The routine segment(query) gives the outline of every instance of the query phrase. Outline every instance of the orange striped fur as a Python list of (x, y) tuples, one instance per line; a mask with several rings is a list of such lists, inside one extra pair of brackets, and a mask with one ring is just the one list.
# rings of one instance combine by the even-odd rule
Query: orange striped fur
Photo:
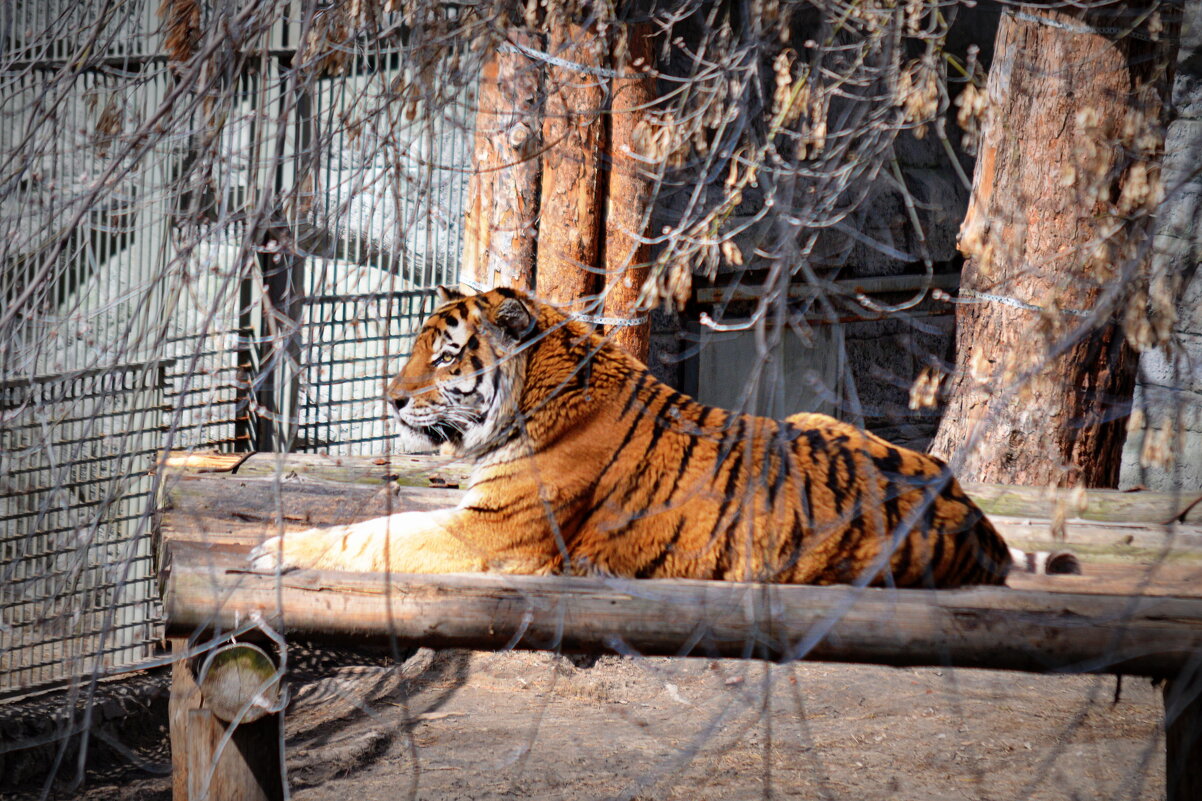
[(259, 566), (287, 565), (401, 572), (478, 571), (594, 573), (639, 577), (679, 577), (823, 584), (861, 581), (876, 585), (951, 587), (1003, 583), (1012, 561), (1004, 541), (939, 459), (905, 449), (823, 414), (797, 414), (781, 422), (707, 407), (657, 381), (642, 364), (557, 310), (513, 290), (499, 289), (468, 297), (450, 293), (422, 328), (409, 361), (387, 390), (406, 446), (474, 458), (478, 462), (460, 506), (432, 513), (405, 513), (337, 529), (289, 534), (259, 550)]

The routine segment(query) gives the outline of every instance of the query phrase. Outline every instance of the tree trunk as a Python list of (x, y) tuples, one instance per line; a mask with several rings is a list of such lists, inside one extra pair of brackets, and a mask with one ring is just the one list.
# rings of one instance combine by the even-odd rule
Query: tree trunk
[[(1114, 40), (1097, 29), (1129, 27), (1132, 18), (1062, 12), (1025, 6), (1003, 14), (987, 86), (990, 112), (984, 127), (969, 208), (960, 233), (960, 248), (969, 258), (963, 271), (957, 317), (957, 364), (948, 384), (947, 410), (930, 450), (947, 458), (966, 447), (961, 475), (970, 480), (1035, 485), (1116, 486), (1136, 361), (1121, 324), (1128, 293), (1144, 276), (1143, 244), (1159, 192), (1158, 168), (1163, 144), (1162, 114), (1172, 37), (1166, 32), (1160, 42), (1128, 36)], [(1112, 13), (1130, 13), (1131, 3)]]
[[(634, 135), (656, 93), (650, 71), (653, 55), (648, 25), (629, 28), (629, 55), (618, 56), (620, 76), (643, 72), (646, 77), (608, 79), (609, 45), (595, 30), (565, 21), (561, 10), (548, 16), (546, 49), (554, 60), (505, 48), (486, 60), (480, 82), (474, 153), (460, 275), (463, 282), (476, 289), (505, 285), (533, 291), (545, 300), (613, 320), (637, 320), (636, 303), (649, 259), (649, 249), (638, 240), (644, 232), (652, 186), (635, 154)], [(645, 324), (605, 326), (617, 344), (646, 361), (650, 327)], [(534, 51), (541, 49), (535, 34), (513, 30), (509, 41)], [(592, 302), (605, 290), (604, 305)], [(540, 100), (545, 83), (545, 104)]]
[[(575, 68), (551, 64), (547, 68), (547, 98), (543, 132), (544, 148), (536, 284), (537, 295), (547, 301), (583, 309), (588, 298), (595, 297), (602, 285), (598, 269), (598, 260), (602, 210), (600, 202), (600, 154), (604, 146), (604, 119), (605, 93), (600, 76)], [(548, 19), (548, 51), (557, 58), (588, 67), (603, 67), (607, 50), (604, 40), (596, 31), (561, 19)]]
[[(486, 62), (479, 85), (473, 168), (470, 181), (461, 280), (475, 288), (503, 285), (533, 291), (539, 199), (539, 177), (542, 122), (539, 107), (542, 67), (520, 53), (506, 50), (494, 53)], [(510, 39), (519, 45), (536, 46), (534, 36), (514, 30)]]
[(642, 72), (642, 77), (613, 79), (612, 86), (610, 146), (604, 248), (605, 284), (604, 318), (627, 321), (618, 325), (606, 325), (604, 330), (614, 343), (645, 363), (648, 357), (650, 328), (646, 315), (639, 315), (636, 304), (641, 287), (648, 274), (650, 246), (638, 240), (645, 232), (652, 185), (645, 173), (650, 167), (635, 155), (635, 130), (638, 125), (645, 124), (648, 106), (655, 98), (655, 83), (649, 72), (653, 58), (650, 25), (636, 25), (627, 29), (628, 55), (616, 52), (615, 71), (620, 75), (631, 75)]

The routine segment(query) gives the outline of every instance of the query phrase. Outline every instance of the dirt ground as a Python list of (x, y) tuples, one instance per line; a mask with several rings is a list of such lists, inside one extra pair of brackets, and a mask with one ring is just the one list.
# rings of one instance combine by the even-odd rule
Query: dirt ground
[[(299, 665), (286, 722), (288, 779), (295, 801), (379, 801), (398, 799), (731, 799), (764, 798), (866, 799), (1156, 799), (1164, 797), (1160, 693), (1147, 680), (1127, 678), (1116, 703), (1114, 677), (1055, 676), (959, 669), (906, 669), (814, 663), (779, 665), (728, 660), (602, 657), (594, 663), (543, 653), (421, 652), (401, 663)], [(157, 677), (155, 700), (119, 724), (104, 720), (92, 744), (85, 782), (73, 791), (65, 785), (77, 765), (74, 752), (60, 763), (48, 797), (108, 801), (170, 798), (164, 677)], [(34, 750), (0, 755), (0, 798), (39, 798), (46, 772)]]

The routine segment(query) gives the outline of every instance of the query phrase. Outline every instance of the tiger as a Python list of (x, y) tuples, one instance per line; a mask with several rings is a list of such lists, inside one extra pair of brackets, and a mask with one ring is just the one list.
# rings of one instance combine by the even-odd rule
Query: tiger
[(384, 392), (403, 448), (474, 460), (462, 502), (447, 510), (403, 512), (331, 529), (314, 529), (270, 538), (252, 553), (255, 569), (307, 568), (400, 573), (495, 572), (937, 588), (1003, 584), (1014, 560), (1002, 537), (939, 458), (891, 444), (874, 434), (824, 414), (800, 413), (778, 420), (706, 406), (655, 378), (643, 363), (606, 340), (589, 325), (518, 290), (503, 287), (476, 294), (440, 287), (437, 306), (418, 333), (409, 359)]

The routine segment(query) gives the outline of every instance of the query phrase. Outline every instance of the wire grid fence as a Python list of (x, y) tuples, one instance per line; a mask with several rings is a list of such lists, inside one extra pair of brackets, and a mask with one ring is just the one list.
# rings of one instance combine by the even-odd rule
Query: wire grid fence
[[(155, 639), (155, 594), (147, 514), (152, 505), (151, 468), (163, 434), (165, 370), (169, 354), (159, 347), (149, 307), (162, 303), (161, 263), (168, 218), (150, 213), (166, 179), (166, 147), (158, 142), (158, 158), (135, 159), (121, 143), (122, 126), (133, 109), (158, 107), (166, 92), (166, 75), (154, 69), (148, 39), (157, 22), (144, 8), (115, 7), (110, 26), (93, 26), (96, 10), (75, 2), (6, 4), (0, 143), (6, 165), (2, 196), (4, 327), (0, 372), (4, 382), (2, 549), (0, 561), (0, 694), (74, 677), (107, 673), (146, 658)], [(103, 67), (68, 72), (71, 60), (88, 44), (103, 56)]]
[(161, 4), (152, 2), (14, 2), (0, 8), (0, 157), (5, 165), (0, 200), (0, 289), (4, 298), (0, 370), (3, 392), (0, 463), (0, 696), (76, 678), (113, 673), (147, 661), (160, 637), (151, 540), (155, 462), (168, 449), (385, 449), (382, 384), (404, 355), (436, 285), (455, 279), (470, 136), (470, 93), (454, 83), (405, 119), (394, 119), (388, 105), (416, 57), (397, 36), (348, 43), (338, 68), (294, 69), (305, 45), (302, 28), (316, 36), (312, 7), (295, 3), (257, 4), (240, 12), (254, 39), (241, 51), (207, 26), (231, 11), (219, 4)]
[(153, 480), (146, 468), (156, 457), (163, 432), (165, 364), (85, 371), (74, 375), (3, 383), (0, 406), (11, 420), (0, 432), (0, 448), (4, 453), (3, 517), (0, 530), (0, 561), (5, 573), (0, 592), (0, 691), (36, 686), (69, 677), (108, 673), (143, 659), (156, 637), (156, 589), (146, 511), (153, 503)]
[(320, 295), (305, 298), (305, 310), (309, 324), (300, 362), (303, 373), (295, 449), (334, 454), (362, 453), (376, 451), (391, 433), (388, 419), (380, 410), (380, 389), (394, 375), (388, 368), (408, 353), (398, 350), (412, 340), (422, 322), (434, 308), (434, 297), (426, 291), (411, 292)]

